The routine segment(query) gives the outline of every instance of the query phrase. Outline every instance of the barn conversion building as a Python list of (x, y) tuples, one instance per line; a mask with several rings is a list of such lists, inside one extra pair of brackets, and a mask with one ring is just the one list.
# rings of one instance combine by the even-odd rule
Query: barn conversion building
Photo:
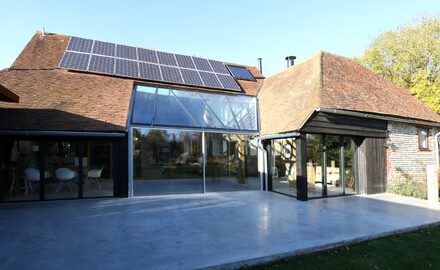
[(367, 194), (385, 192), (389, 184), (404, 177), (417, 181), (426, 181), (425, 166), (437, 162), (434, 135), (440, 131), (440, 117), (406, 91), (379, 77), (348, 58), (324, 52), (267, 78), (255, 67), (83, 38), (37, 32), (9, 69), (0, 70), (0, 201), (26, 201), (100, 197), (116, 197), (251, 190), (268, 190), (296, 197), (301, 200), (363, 193)]

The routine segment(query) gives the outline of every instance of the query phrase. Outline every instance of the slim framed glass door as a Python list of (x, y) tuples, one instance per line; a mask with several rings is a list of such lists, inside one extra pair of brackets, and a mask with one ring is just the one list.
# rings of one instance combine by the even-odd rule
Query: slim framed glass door
[(355, 150), (356, 148), (355, 137), (323, 134), (307, 134), (307, 171), (308, 193), (308, 198), (315, 198), (333, 196), (338, 196), (348, 194), (356, 194), (357, 190), (357, 182), (355, 160)]

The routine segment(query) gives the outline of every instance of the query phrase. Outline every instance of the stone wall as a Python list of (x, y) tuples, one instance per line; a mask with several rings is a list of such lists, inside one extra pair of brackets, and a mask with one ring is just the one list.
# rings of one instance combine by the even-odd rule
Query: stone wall
[(429, 129), (429, 150), (420, 150), (418, 142), (418, 133), (419, 127), (413, 125), (389, 122), (387, 127), (390, 144), (387, 150), (387, 181), (388, 185), (397, 179), (398, 180), (409, 178), (416, 181), (426, 181), (426, 165), (434, 165), (436, 162), (434, 139), (434, 135), (440, 130), (433, 128)]

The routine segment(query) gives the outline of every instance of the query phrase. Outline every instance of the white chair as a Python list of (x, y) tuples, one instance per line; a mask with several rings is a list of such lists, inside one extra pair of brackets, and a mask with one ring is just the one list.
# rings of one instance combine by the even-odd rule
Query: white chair
[(97, 184), (97, 185), (100, 191), (102, 188), (99, 182), (99, 178), (101, 178), (102, 171), (104, 168), (104, 166), (100, 167), (102, 168), (96, 169), (92, 169), (88, 171), (88, 178), (89, 178), (91, 183), (93, 184)]
[(56, 194), (62, 189), (67, 186), (68, 187), (69, 187), (71, 194), (73, 191), (70, 183), (75, 177), (75, 172), (68, 168), (63, 168), (60, 168), (55, 171), (55, 175), (59, 182), (56, 192)]
[[(33, 188), (32, 183), (35, 182), (39, 182), (40, 180), (40, 172), (38, 169), (32, 168), (26, 168), (28, 169), (24, 170), (24, 182), (26, 190), (26, 192), (27, 194), (29, 189), (32, 193), (33, 192)], [(51, 175), (50, 173), (46, 171), (44, 174), (44, 178), (47, 179), (51, 177)]]

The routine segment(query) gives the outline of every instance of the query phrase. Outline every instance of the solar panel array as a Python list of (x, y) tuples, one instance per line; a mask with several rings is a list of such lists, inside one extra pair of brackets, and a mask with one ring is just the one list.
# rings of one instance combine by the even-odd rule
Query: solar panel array
[(240, 91), (240, 87), (222, 62), (202, 58), (170, 53), (135, 47), (76, 37), (71, 37), (68, 45), (59, 65), (60, 68), (119, 76), (139, 79), (206, 87)]

